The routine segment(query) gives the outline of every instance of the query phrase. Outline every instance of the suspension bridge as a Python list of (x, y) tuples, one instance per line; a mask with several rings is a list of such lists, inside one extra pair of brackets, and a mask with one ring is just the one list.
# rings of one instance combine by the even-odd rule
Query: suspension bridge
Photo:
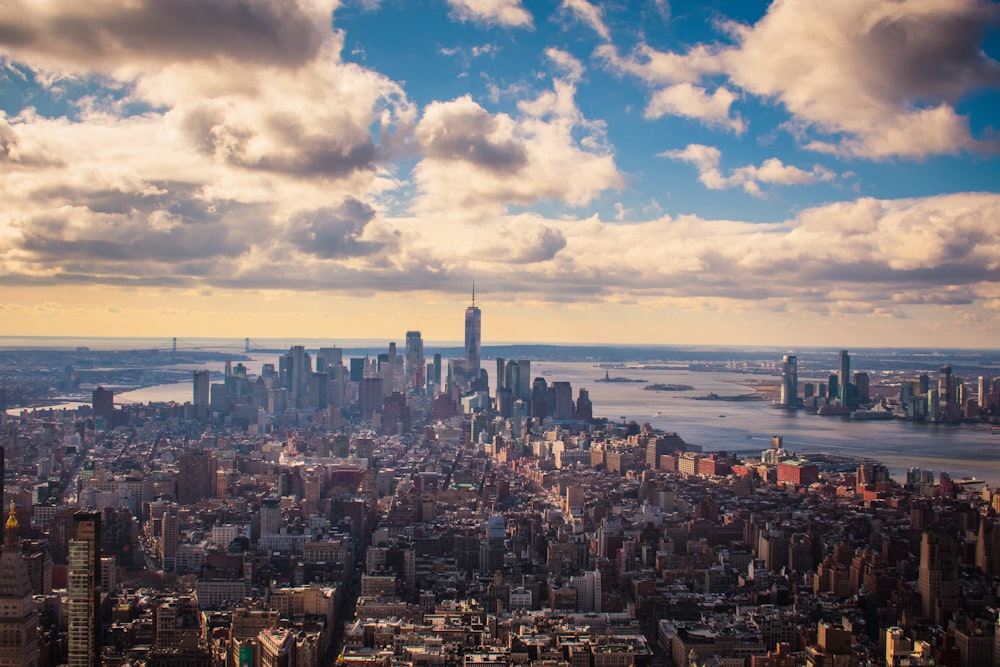
[(248, 353), (253, 351), (250, 338), (238, 339), (201, 339), (187, 340), (176, 337), (172, 337), (163, 343), (163, 347), (157, 346), (152, 349), (169, 352), (207, 350), (241, 350)]

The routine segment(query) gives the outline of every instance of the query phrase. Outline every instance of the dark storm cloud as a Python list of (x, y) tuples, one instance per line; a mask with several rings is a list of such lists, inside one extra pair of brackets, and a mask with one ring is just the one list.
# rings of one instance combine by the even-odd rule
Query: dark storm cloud
[(253, 63), (297, 66), (313, 58), (323, 42), (324, 34), (301, 2), (256, 0), (136, 0), (128, 3), (96, 1), (67, 4), (57, 12), (46, 12), (37, 3), (13, 0), (0, 4), (0, 48), (64, 60), (71, 66), (118, 66), (123, 58), (186, 60), (222, 57)]
[(365, 204), (356, 200), (349, 200), (335, 208), (327, 208), (302, 214), (290, 221), (289, 239), (302, 251), (326, 259), (370, 255), (382, 248), (382, 244), (368, 242), (359, 240), (366, 226), (375, 215), (375, 211)]

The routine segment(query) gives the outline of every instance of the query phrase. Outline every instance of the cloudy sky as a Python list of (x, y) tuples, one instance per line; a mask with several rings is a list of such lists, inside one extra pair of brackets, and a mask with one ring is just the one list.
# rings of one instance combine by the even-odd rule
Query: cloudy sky
[(1000, 4), (983, 0), (740, 0), (87, 0), (6, 0), (0, 14), (0, 335), (118, 335), (401, 339), (410, 328), (432, 341), (458, 341), (474, 280), (485, 341), (856, 346), (997, 347), (1000, 327)]

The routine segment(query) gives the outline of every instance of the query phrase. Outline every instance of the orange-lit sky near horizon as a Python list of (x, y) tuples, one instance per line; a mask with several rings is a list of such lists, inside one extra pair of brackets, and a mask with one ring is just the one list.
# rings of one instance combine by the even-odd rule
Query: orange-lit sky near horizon
[(401, 340), (406, 330), (421, 330), (426, 340), (459, 340), (473, 280), (483, 312), (483, 342), (879, 347), (996, 348), (1000, 335), (1000, 4), (986, 0), (699, 1), (497, 0), (92, 0), (74, 5), (11, 0), (0, 9), (0, 336), (254, 337)]

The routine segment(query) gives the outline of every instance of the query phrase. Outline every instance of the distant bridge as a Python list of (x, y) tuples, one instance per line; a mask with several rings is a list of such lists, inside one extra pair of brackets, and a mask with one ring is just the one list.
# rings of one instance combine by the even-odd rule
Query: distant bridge
[(248, 337), (241, 340), (237, 339), (217, 339), (210, 343), (203, 341), (190, 341), (174, 337), (165, 342), (163, 347), (153, 347), (157, 350), (176, 352), (180, 350), (241, 350), (245, 352), (252, 352), (251, 339)]

